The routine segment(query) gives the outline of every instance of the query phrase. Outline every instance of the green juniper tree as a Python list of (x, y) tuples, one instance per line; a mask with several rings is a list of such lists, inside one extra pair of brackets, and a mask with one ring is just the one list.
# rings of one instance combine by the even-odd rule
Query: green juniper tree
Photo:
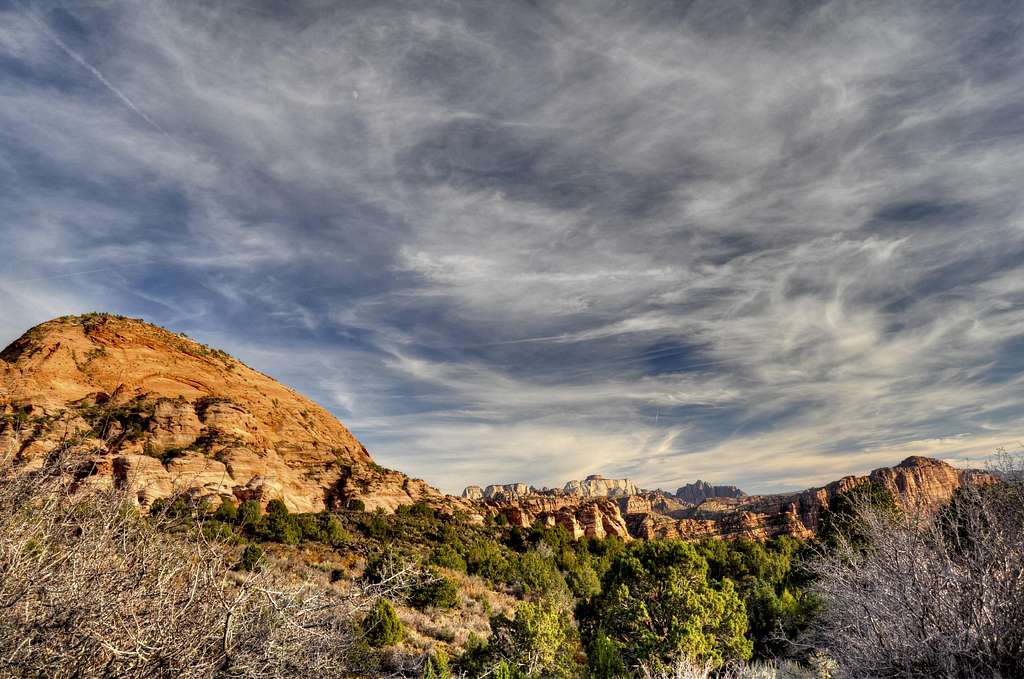
[(574, 658), (577, 640), (570, 614), (545, 601), (534, 603), (521, 601), (516, 605), (514, 617), (500, 615), (491, 620), (492, 634), (489, 645), (489, 651), (499, 664), (504, 663), (515, 676), (574, 677), (579, 674)]
[(386, 599), (380, 598), (363, 620), (362, 626), (365, 639), (371, 646), (378, 647), (392, 646), (397, 644), (404, 638), (404, 629), (393, 606)]
[(868, 535), (859, 515), (862, 511), (870, 511), (880, 516), (894, 519), (899, 516), (900, 510), (892, 493), (883, 485), (874, 481), (868, 480), (838, 494), (829, 501), (828, 509), (821, 515), (817, 537), (818, 541), (827, 548), (835, 549), (843, 542), (858, 551), (866, 549), (869, 543)]
[(428, 654), (425, 660), (421, 676), (422, 679), (449, 679), (452, 675), (449, 665), (449, 659), (447, 655), (443, 650), (439, 648)]
[(746, 638), (747, 618), (745, 609), (730, 580), (724, 579), (716, 588), (708, 581), (708, 565), (691, 544), (671, 540), (654, 540), (634, 543), (616, 557), (602, 580), (602, 591), (578, 611), (584, 640), (592, 656), (608, 654), (594, 654), (599, 645), (610, 646), (604, 637), (614, 644), (627, 668), (634, 669), (644, 666), (656, 669), (667, 666), (681, 655), (695, 662), (721, 666), (726, 660), (748, 660), (752, 654), (752, 642)]

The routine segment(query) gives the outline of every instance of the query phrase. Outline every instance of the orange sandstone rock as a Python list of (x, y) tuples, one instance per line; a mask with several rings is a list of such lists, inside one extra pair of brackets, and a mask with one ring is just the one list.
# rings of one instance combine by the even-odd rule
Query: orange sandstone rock
[(379, 467), (349, 430), (321, 406), (223, 352), (140, 320), (97, 314), (57, 319), (32, 328), (0, 354), (0, 453), (11, 453), (21, 464), (30, 465), (57, 446), (74, 440), (76, 452), (98, 461), (90, 483), (129, 483), (144, 508), (156, 499), (185, 489), (198, 497), (270, 500), (279, 497), (292, 511), (317, 511), (358, 497), (370, 511), (378, 507), (388, 510), (420, 500), (440, 502), (445, 498), (428, 484)]

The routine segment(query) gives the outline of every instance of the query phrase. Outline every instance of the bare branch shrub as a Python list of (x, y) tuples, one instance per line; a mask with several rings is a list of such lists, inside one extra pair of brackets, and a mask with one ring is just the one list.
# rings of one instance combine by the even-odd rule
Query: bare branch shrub
[(840, 677), (1024, 677), (1024, 480), (1019, 463), (1002, 454), (996, 471), (1005, 481), (991, 485), (965, 484), (944, 509), (910, 508), (901, 513), (879, 512), (866, 503), (855, 510), (859, 534), (867, 537), (867, 546), (839, 538), (831, 549), (823, 549), (808, 566), (817, 579), (815, 590), (826, 601), (812, 641), (838, 662)]
[(4, 459), (0, 473), (0, 675), (7, 677), (335, 677), (371, 671), (355, 622), (377, 597), (408, 586), (402, 573), (393, 573), (369, 592), (354, 587), (348, 591), (287, 581), (270, 568), (241, 573), (233, 569), (238, 549), (205, 537), (201, 525), (172, 525), (169, 516), (140, 517), (128, 493), (119, 489), (79, 489), (80, 461), (64, 450), (53, 455), (36, 471), (19, 473)]

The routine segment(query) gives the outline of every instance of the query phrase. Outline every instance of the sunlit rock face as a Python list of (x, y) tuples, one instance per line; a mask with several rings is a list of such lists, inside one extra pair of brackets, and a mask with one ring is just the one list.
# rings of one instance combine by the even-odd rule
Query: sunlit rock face
[(945, 503), (960, 486), (966, 481), (990, 483), (997, 479), (984, 471), (957, 469), (939, 460), (913, 455), (894, 467), (877, 469), (871, 472), (870, 479), (885, 486), (906, 506), (918, 506), (933, 507)]
[(471, 500), (480, 500), (484, 498), (483, 491), (480, 486), (473, 485), (465, 487), (460, 497)]
[(585, 497), (620, 497), (636, 495), (640, 492), (636, 485), (628, 479), (607, 479), (599, 475), (591, 475), (582, 480), (573, 480), (566, 483), (563, 490), (568, 494)]
[(482, 491), (482, 498), (490, 500), (513, 500), (527, 497), (533, 493), (534, 489), (523, 483), (515, 483), (511, 484), (489, 485)]
[(627, 540), (631, 539), (631, 534), (617, 503), (609, 498), (580, 498), (535, 494), (523, 498), (486, 501), (486, 507), (493, 515), (503, 515), (513, 527), (528, 528), (538, 524), (551, 527), (560, 526), (574, 539), (585, 537), (602, 538), (614, 536)]
[(87, 463), (82, 485), (118, 484), (131, 489), (140, 506), (147, 509), (154, 500), (180, 492), (213, 502), (281, 499), (292, 511), (318, 511), (360, 500), (368, 510), (395, 508), (418, 501), (464, 510), (470, 516), (503, 515), (515, 526), (558, 525), (575, 537), (746, 537), (764, 539), (783, 534), (805, 537), (812, 535), (833, 496), (869, 478), (885, 486), (906, 506), (934, 507), (946, 501), (966, 481), (989, 483), (996, 480), (982, 471), (956, 469), (938, 460), (913, 456), (894, 467), (877, 469), (866, 476), (849, 476), (819, 488), (774, 495), (746, 496), (736, 488), (700, 482), (681, 488), (675, 496), (661, 491), (642, 491), (627, 479), (608, 479), (595, 475), (565, 484), (564, 488), (539, 490), (523, 483), (468, 487), (461, 498), (447, 498), (424, 482), (376, 465), (362, 444), (333, 415), (300, 394), (218, 350), (138, 320), (95, 314), (57, 319), (35, 327), (0, 353), (0, 454), (29, 470), (58, 446), (68, 446)]
[(71, 440), (76, 453), (93, 462), (92, 473), (83, 484), (128, 484), (143, 508), (158, 498), (185, 491), (200, 499), (283, 500), (292, 511), (318, 511), (359, 498), (370, 511), (379, 507), (388, 511), (419, 500), (438, 502), (444, 497), (425, 483), (375, 465), (367, 451), (345, 426), (319, 405), (223, 352), (139, 320), (100, 314), (56, 319), (33, 328), (0, 353), (0, 449), (25, 467), (40, 463), (41, 456)]

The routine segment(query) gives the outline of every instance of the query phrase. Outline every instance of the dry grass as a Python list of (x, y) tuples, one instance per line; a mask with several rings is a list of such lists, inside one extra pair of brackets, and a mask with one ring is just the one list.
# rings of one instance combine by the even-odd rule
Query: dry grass
[(372, 588), (322, 586), (321, 577), (311, 581), (303, 562), (272, 555), (273, 567), (246, 573), (233, 570), (239, 549), (207, 539), (200, 526), (180, 525), (165, 517), (141, 518), (126, 492), (113, 488), (82, 489), (80, 462), (63, 450), (32, 472), (15, 471), (9, 460), (0, 460), (0, 677), (95, 677), (154, 678), (247, 677), (274, 678), (365, 674), (368, 659), (354, 624), (375, 599), (408, 586), (411, 581), (399, 574), (385, 586)]

